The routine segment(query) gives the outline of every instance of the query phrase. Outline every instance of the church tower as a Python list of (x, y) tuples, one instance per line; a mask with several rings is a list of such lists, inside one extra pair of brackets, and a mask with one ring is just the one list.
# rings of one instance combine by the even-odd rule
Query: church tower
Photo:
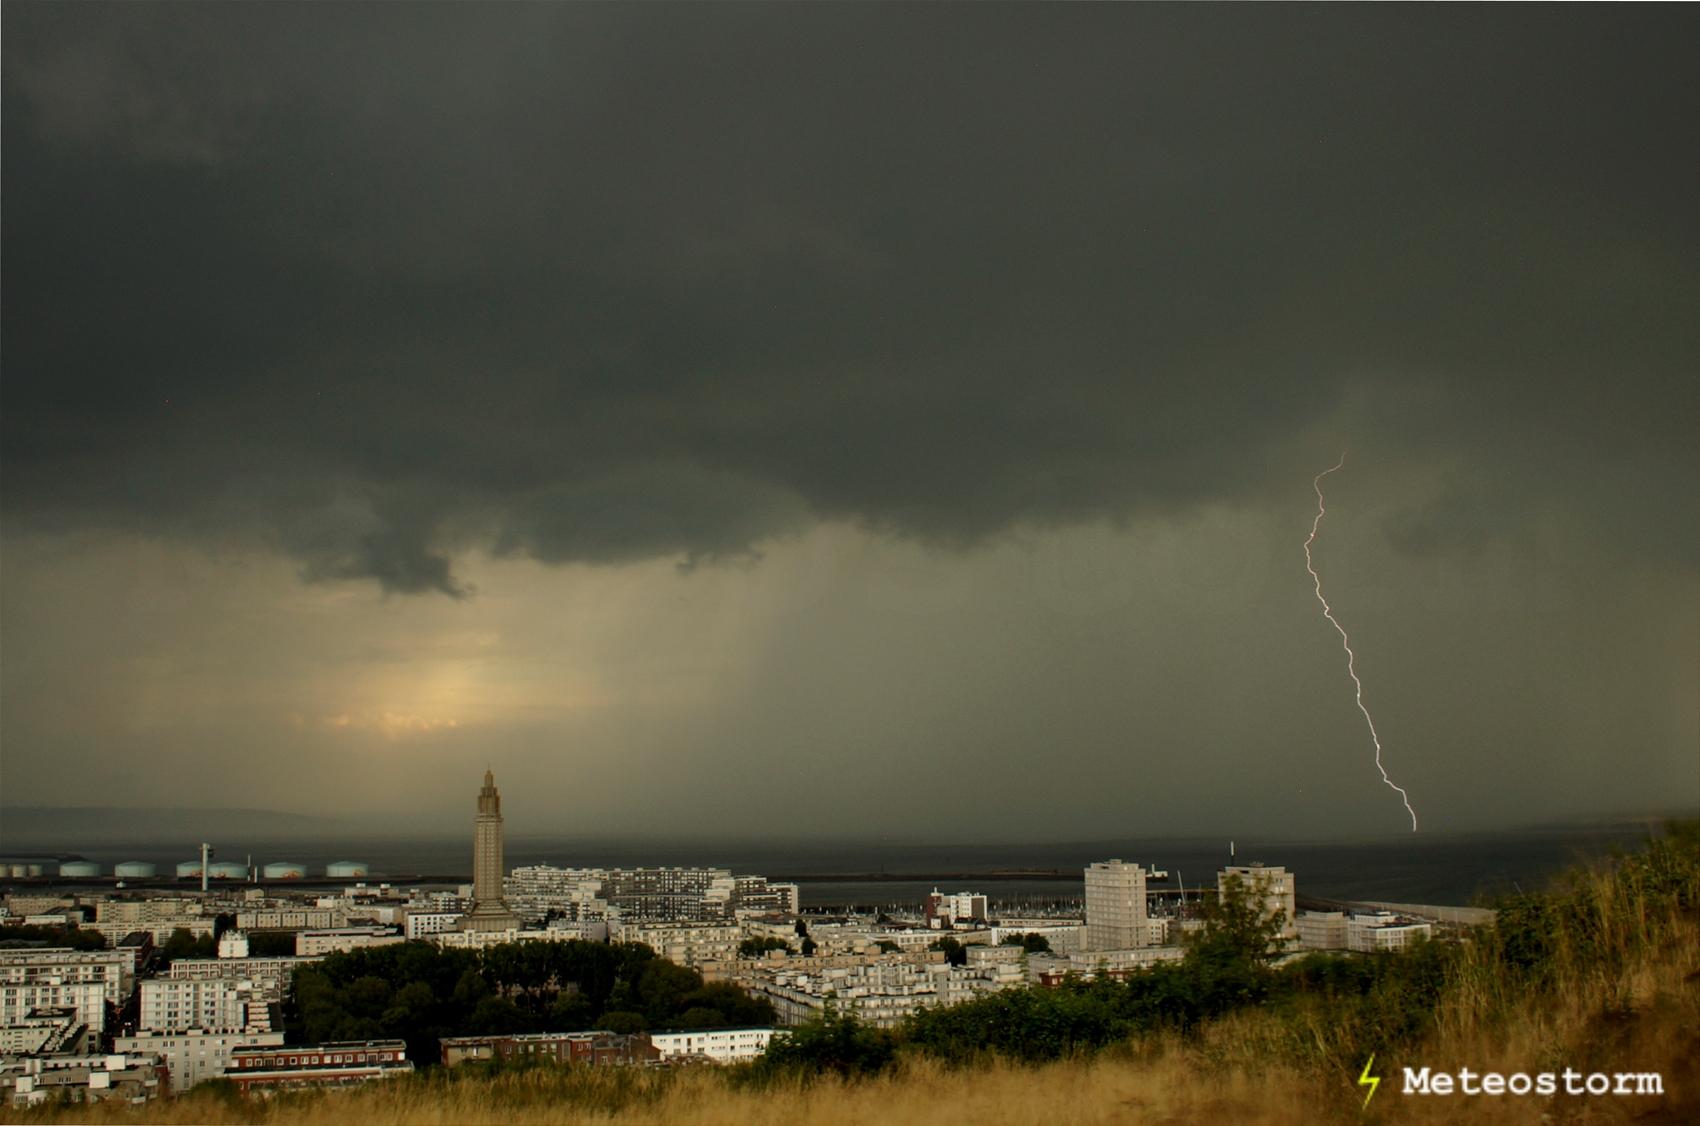
[(518, 926), (518, 921), (505, 904), (503, 879), (505, 871), (502, 817), (499, 792), (494, 783), (492, 771), (487, 770), (478, 797), (474, 828), (474, 861), (473, 908), (459, 923), (462, 931), (483, 931), (506, 930)]

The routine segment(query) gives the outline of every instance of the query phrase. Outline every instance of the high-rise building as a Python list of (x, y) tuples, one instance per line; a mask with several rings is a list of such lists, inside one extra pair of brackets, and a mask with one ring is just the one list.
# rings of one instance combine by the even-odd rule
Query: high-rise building
[(493, 773), (487, 769), (477, 800), (474, 834), (474, 864), (473, 907), (460, 922), (461, 931), (504, 931), (519, 926), (518, 918), (508, 909), (503, 896), (504, 857), (503, 852), (503, 820), (500, 807), (500, 796), (493, 780)]
[(1146, 871), (1138, 864), (1114, 859), (1091, 864), (1085, 871), (1085, 923), (1084, 949), (1091, 951), (1125, 950), (1142, 948), (1151, 944), (1147, 910)]

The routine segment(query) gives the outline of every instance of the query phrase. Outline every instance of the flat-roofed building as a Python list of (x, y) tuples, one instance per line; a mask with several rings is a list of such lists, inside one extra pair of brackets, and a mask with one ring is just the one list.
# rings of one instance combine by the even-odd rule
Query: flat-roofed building
[(669, 1030), (649, 1032), (649, 1040), (659, 1054), (660, 1060), (665, 1063), (700, 1060), (716, 1063), (729, 1063), (751, 1060), (761, 1056), (776, 1033), (772, 1027), (742, 1028)]
[(322, 956), (261, 956), (255, 957), (205, 959), (180, 959), (172, 963), (166, 974), (167, 979), (184, 980), (219, 980), (237, 983), (249, 982), (269, 1001), (281, 1002), (289, 996), (294, 972), (299, 966), (321, 962)]
[(1301, 948), (1309, 950), (1342, 950), (1347, 948), (1347, 920), (1344, 912), (1305, 911), (1297, 916), (1295, 926)]
[(629, 1066), (658, 1062), (661, 1057), (645, 1034), (621, 1034), (600, 1030), (488, 1035), (441, 1038), (440, 1042), (443, 1065), (452, 1066), (467, 1062), (482, 1062), (494, 1060), (539, 1060), (557, 1063), (574, 1063), (597, 1066)]
[(296, 951), (298, 956), (313, 957), (340, 952), (347, 952), (359, 947), (388, 945), (405, 941), (405, 936), (393, 927), (373, 926), (359, 927), (351, 926), (333, 929), (299, 931), (296, 935)]
[(1432, 923), (1407, 919), (1391, 913), (1353, 915), (1346, 923), (1346, 949), (1366, 953), (1383, 953), (1402, 949), (1415, 942), (1432, 936)]
[(1147, 896), (1147, 873), (1141, 865), (1114, 859), (1093, 863), (1085, 869), (1084, 880), (1086, 922), (1083, 949), (1090, 951), (1126, 950), (1147, 947), (1150, 943)]
[(16, 1024), (34, 1010), (75, 1008), (79, 1020), (98, 1034), (106, 1030), (108, 1005), (115, 1010), (126, 1006), (135, 988), (134, 954), (121, 950), (86, 951), (55, 947), (0, 951), (0, 1025)]
[(156, 1054), (163, 1058), (169, 1070), (171, 1091), (175, 1094), (185, 1092), (204, 1080), (222, 1077), (235, 1049), (250, 1046), (282, 1046), (284, 1039), (283, 1031), (216, 1031), (190, 1029), (181, 1031), (146, 1031), (115, 1038), (113, 1047), (118, 1051)]
[(354, 1086), (412, 1072), (415, 1065), (406, 1058), (406, 1044), (402, 1039), (352, 1042), (331, 1042), (315, 1045), (262, 1045), (240, 1046), (233, 1049), (223, 1074), (242, 1091)]
[(141, 983), (138, 1031), (178, 1031), (201, 1029), (210, 1031), (269, 1030), (275, 1026), (274, 1011), (278, 1001), (272, 985), (247, 979), (201, 978), (152, 978)]
[(33, 1010), (13, 1024), (0, 1025), (0, 1057), (18, 1057), (38, 1055), (85, 1055), (96, 1046), (87, 1024), (82, 1022), (75, 1007)]
[(0, 1062), (0, 1098), (18, 1108), (50, 1103), (86, 1104), (110, 1099), (129, 1104), (140, 1104), (165, 1094), (167, 1087), (166, 1065), (160, 1057), (145, 1053), (123, 1052), (92, 1056), (79, 1054), (38, 1056)]

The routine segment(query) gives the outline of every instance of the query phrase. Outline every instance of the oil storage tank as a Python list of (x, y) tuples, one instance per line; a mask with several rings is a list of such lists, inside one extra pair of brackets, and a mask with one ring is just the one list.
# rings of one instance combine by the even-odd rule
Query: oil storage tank
[(326, 876), (330, 878), (364, 878), (370, 874), (369, 866), (365, 863), (358, 861), (343, 860), (330, 863), (326, 869)]
[(60, 864), (58, 873), (62, 877), (75, 877), (80, 878), (97, 877), (101, 875), (101, 870), (98, 864), (87, 861), (67, 861)]
[(180, 879), (189, 878), (200, 878), (202, 867), (200, 859), (198, 859), (177, 863), (175, 870), (176, 877)]
[(243, 880), (247, 879), (249, 870), (245, 863), (225, 861), (227, 862), (215, 862), (210, 865), (208, 872), (209, 877), (213, 879), (226, 879)]
[(305, 878), (306, 871), (304, 866), (293, 862), (280, 862), (267, 863), (262, 870), (264, 878), (270, 880), (296, 880)]
[[(138, 861), (117, 863), (114, 868), (114, 876), (121, 878), (130, 879), (141, 878), (145, 879), (157, 877), (157, 866), (153, 863)], [(193, 864), (198, 873), (198, 861)]]

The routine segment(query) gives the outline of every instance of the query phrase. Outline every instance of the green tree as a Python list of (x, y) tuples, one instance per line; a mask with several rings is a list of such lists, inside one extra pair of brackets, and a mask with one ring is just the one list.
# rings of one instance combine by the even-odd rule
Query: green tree
[(550, 1010), (549, 1019), (550, 1031), (576, 1031), (593, 1028), (595, 1020), (595, 1006), (587, 996), (577, 990), (564, 990), (559, 993)]
[(1033, 933), (1021, 933), (1010, 936), (1003, 940), (1003, 945), (1013, 945), (1022, 947), (1026, 953), (1032, 954), (1051, 953), (1050, 943), (1044, 935)]
[(709, 1008), (720, 1014), (718, 1024), (724, 1027), (759, 1027), (772, 1025), (776, 1018), (772, 1003), (765, 998), (753, 996), (741, 988), (729, 982), (712, 982), (680, 999), (680, 1006), (685, 1011), (695, 1008)]
[(527, 1031), (529, 1023), (521, 1009), (508, 997), (492, 994), (479, 1001), (472, 1013), (469, 1023), (471, 1031), (475, 1034), (506, 1034)]
[(1220, 894), (1214, 899), (1206, 899), (1203, 905), (1204, 928), (1190, 937), (1187, 957), (1191, 960), (1223, 964), (1264, 962), (1280, 952), (1279, 937), (1285, 922), (1283, 912), (1237, 876), (1231, 874), (1223, 882)]
[(294, 932), (284, 931), (250, 931), (247, 935), (250, 955), (256, 957), (294, 956), (296, 949), (296, 938)]
[(614, 1011), (603, 1014), (599, 1023), (601, 1028), (611, 1032), (626, 1034), (641, 1032), (648, 1027), (641, 1013), (626, 1011)]
[(698, 1006), (686, 1009), (672, 1024), (676, 1027), (685, 1029), (725, 1027), (725, 1022), (720, 1012), (712, 1008)]
[(793, 1029), (790, 1035), (772, 1041), (757, 1065), (758, 1074), (788, 1073), (817, 1074), (830, 1072), (846, 1077), (875, 1074), (885, 1069), (896, 1056), (896, 1039), (890, 1032), (864, 1025), (848, 1012), (841, 1012), (830, 997), (821, 1015)]
[(952, 937), (941, 937), (930, 944), (929, 949), (944, 952), (948, 963), (954, 966), (961, 966), (966, 964), (967, 958), (967, 952), (962, 943)]
[(645, 964), (637, 979), (635, 992), (639, 1007), (650, 1027), (666, 1027), (682, 1010), (681, 1000), (703, 987), (702, 975), (694, 970), (663, 960), (655, 960)]
[(806, 958), (813, 957), (818, 947), (816, 942), (810, 936), (804, 936), (800, 946), (800, 952), (801, 956)]
[(174, 928), (160, 949), (161, 957), (168, 963), (179, 960), (198, 957), (198, 944), (194, 935), (185, 927)]
[(774, 936), (756, 936), (743, 940), (739, 945), (737, 951), (738, 958), (758, 958), (770, 951), (777, 950), (790, 950), (789, 944), (784, 940)]

